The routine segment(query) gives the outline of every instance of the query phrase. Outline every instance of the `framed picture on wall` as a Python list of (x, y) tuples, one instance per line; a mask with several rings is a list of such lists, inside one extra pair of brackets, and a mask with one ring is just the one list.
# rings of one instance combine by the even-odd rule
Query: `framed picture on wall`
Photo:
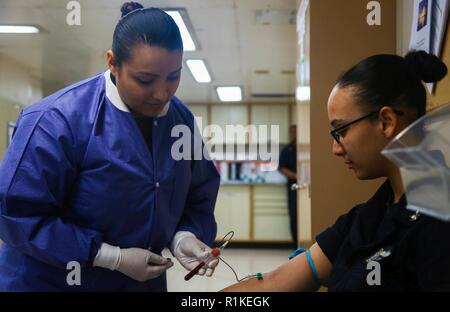
[(9, 121), (7, 125), (7, 146), (8, 148), (11, 142), (12, 138), (12, 137), (15, 127), (15, 122), (13, 122)]

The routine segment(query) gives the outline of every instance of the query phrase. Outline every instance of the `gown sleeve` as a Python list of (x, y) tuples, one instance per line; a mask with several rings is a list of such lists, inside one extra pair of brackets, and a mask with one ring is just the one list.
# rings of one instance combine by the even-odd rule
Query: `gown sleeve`
[(64, 220), (65, 209), (68, 208), (66, 202), (70, 195), (71, 188), (77, 177), (77, 166), (78, 156), (76, 140), (65, 117), (57, 109), (43, 112), (33, 112), (22, 114), (19, 118), (11, 144), (0, 167), (0, 237), (5, 243), (38, 260), (57, 267), (65, 269), (68, 262), (77, 261), (82, 267), (91, 265), (102, 241), (102, 235), (95, 230), (78, 226)]
[[(191, 165), (192, 178), (187, 196), (186, 202), (181, 220), (176, 231), (187, 231), (193, 233), (199, 239), (208, 245), (212, 245), (217, 233), (217, 226), (214, 215), (214, 211), (218, 192), (220, 184), (220, 176), (209, 154), (205, 155), (200, 151), (196, 151), (204, 156), (199, 159), (193, 158)], [(194, 136), (202, 143), (197, 145), (193, 143), (194, 149), (199, 148), (205, 151), (205, 146), (197, 126), (194, 122)]]

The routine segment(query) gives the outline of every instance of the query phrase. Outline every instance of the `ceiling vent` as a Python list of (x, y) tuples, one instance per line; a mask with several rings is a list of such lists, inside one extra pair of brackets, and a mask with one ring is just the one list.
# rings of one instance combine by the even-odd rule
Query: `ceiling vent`
[(296, 10), (268, 9), (262, 10), (255, 10), (255, 24), (260, 25), (295, 25), (296, 21)]

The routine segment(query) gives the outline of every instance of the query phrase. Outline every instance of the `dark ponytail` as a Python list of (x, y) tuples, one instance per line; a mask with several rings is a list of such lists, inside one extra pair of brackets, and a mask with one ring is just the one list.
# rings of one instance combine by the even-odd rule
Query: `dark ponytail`
[(432, 54), (429, 54), (424, 51), (415, 51), (408, 53), (405, 57), (405, 62), (409, 68), (418, 79), (427, 83), (430, 83), (439, 81), (446, 76), (447, 72), (447, 67), (439, 58)]
[(136, 2), (126, 2), (128, 3), (124, 3), (121, 8), (122, 17), (123, 17), (129, 13), (131, 13), (131, 12), (139, 9), (143, 9), (144, 7), (140, 4)]
[(368, 58), (362, 61), (347, 71), (338, 79), (337, 83), (339, 88), (351, 87), (355, 87), (355, 95), (359, 104), (363, 106), (368, 112), (373, 111), (383, 106), (390, 106), (401, 109), (408, 109), (412, 110), (416, 113), (416, 117), (420, 117), (426, 113), (426, 90), (421, 82), (436, 82), (442, 79), (447, 73), (447, 68), (445, 64), (435, 56), (422, 51), (411, 51), (404, 58), (396, 55), (376, 55)]
[(128, 2), (123, 4), (121, 9), (122, 17), (116, 26), (113, 37), (112, 49), (116, 60), (119, 66), (130, 59), (132, 48), (139, 44), (146, 44), (152, 46), (157, 46), (172, 51), (183, 51), (183, 44), (179, 29), (175, 22), (168, 14), (161, 10), (156, 8), (144, 8), (141, 4), (134, 2)]

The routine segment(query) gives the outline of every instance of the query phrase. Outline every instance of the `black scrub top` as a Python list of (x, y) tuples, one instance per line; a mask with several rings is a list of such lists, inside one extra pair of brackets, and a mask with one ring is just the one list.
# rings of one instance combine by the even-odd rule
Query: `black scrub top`
[[(421, 215), (414, 219), (415, 213), (406, 209), (407, 200), (404, 196), (398, 204), (392, 204), (393, 192), (389, 181), (386, 181), (369, 201), (355, 207), (348, 213), (338, 218), (337, 222), (316, 237), (316, 241), (333, 266), (328, 283), (328, 291), (450, 291), (450, 224), (433, 218)], [(374, 268), (366, 266), (370, 260), (376, 260), (380, 266), (381, 284), (370, 286), (366, 279), (369, 273), (374, 272)]]
[(153, 123), (153, 119), (152, 117), (140, 116), (134, 116), (134, 118), (142, 135), (151, 154), (152, 154), (152, 139)]
[[(278, 169), (285, 168), (291, 171), (296, 173), (297, 171), (297, 159), (296, 144), (292, 143), (288, 145), (281, 151), (279, 161), (279, 165)], [(296, 180), (288, 179), (288, 183), (291, 184), (298, 182)]]

